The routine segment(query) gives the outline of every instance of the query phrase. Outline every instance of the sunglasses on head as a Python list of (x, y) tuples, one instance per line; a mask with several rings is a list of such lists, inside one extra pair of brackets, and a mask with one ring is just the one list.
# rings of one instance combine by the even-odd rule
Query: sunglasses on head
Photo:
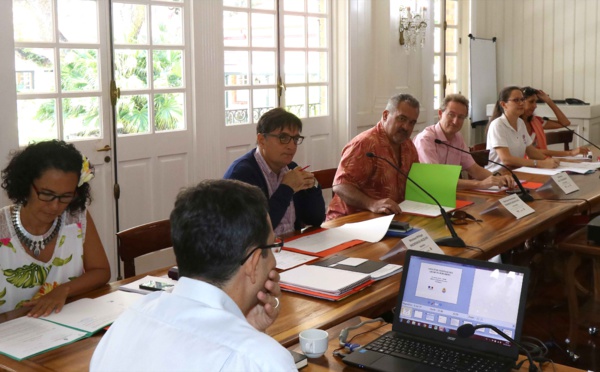
[(470, 221), (479, 222), (484, 222), (481, 220), (476, 218), (472, 215), (464, 211), (458, 210), (451, 212), (449, 215), (450, 218), (452, 223), (456, 225), (463, 225), (467, 224), (470, 219)]

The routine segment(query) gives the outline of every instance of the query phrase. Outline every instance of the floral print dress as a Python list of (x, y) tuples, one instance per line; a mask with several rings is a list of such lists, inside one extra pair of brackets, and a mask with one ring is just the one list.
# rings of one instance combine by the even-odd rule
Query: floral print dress
[(21, 307), (23, 302), (40, 297), (58, 286), (83, 274), (83, 243), (85, 239), (86, 223), (86, 210), (73, 214), (65, 211), (62, 216), (62, 222), (53, 256), (49, 261), (45, 263), (30, 256), (17, 237), (11, 221), (11, 205), (0, 209), (0, 314)]

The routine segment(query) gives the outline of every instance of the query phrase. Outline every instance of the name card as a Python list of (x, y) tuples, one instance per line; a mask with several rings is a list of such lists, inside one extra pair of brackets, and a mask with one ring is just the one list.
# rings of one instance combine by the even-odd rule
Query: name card
[(550, 176), (554, 181), (561, 189), (565, 194), (569, 194), (571, 193), (579, 190), (579, 188), (575, 183), (571, 177), (565, 172), (561, 172), (561, 173), (554, 175)]
[(408, 249), (426, 252), (429, 252), (441, 254), (445, 254), (441, 248), (437, 245), (425, 230), (420, 230), (419, 232), (402, 239), (402, 241)]
[(535, 210), (526, 204), (515, 194), (499, 199), (500, 203), (512, 214), (518, 219), (519, 219), (535, 212)]

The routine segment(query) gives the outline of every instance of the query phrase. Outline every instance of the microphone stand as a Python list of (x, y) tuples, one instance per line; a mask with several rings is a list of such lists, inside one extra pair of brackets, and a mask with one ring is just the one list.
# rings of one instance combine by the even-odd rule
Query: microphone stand
[(473, 335), (476, 329), (487, 328), (491, 329), (502, 336), (504, 338), (511, 343), (515, 345), (525, 353), (528, 359), (529, 363), (529, 372), (535, 372), (539, 371), (529, 351), (518, 342), (496, 327), (492, 325), (486, 324), (481, 324), (474, 326), (468, 323), (466, 323), (457, 328), (457, 333), (460, 337), (467, 338)]
[[(571, 132), (575, 135), (582, 139), (589, 144), (600, 150), (600, 147), (590, 141), (577, 133), (572, 129), (568, 127), (557, 121), (552, 121), (557, 123), (561, 126)], [(547, 117), (543, 117), (543, 120), (547, 120), (545, 121), (551, 120)]]
[[(512, 176), (520, 191), (517, 195), (518, 195), (520, 199), (524, 202), (530, 202), (534, 200), (534, 199), (523, 186), (518, 178), (514, 172), (504, 164), (490, 160), (488, 157), (488, 162), (498, 165), (502, 167), (508, 171)], [(433, 141), (437, 144), (441, 144), (461, 152), (471, 155), (468, 151), (462, 149), (451, 145), (438, 139), (436, 139)]]
[(404, 172), (394, 164), (387, 159), (382, 157), (380, 157), (371, 152), (366, 153), (367, 157), (380, 159), (386, 162), (390, 165), (401, 174), (404, 176), (428, 196), (437, 204), (440, 209), (440, 212), (449, 231), (450, 231), (451, 237), (440, 238), (436, 240), (436, 244), (450, 247), (454, 247), (465, 248), (466, 246), (465, 242), (460, 238), (456, 232), (453, 227), (450, 219), (448, 215), (436, 198), (435, 198), (428, 192), (422, 187), (414, 181)]

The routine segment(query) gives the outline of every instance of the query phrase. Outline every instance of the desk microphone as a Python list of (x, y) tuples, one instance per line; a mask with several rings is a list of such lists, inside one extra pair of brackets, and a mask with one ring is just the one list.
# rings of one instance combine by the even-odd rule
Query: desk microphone
[[(530, 202), (534, 200), (534, 199), (523, 186), (518, 178), (510, 168), (501, 163), (488, 159), (488, 162), (498, 165), (502, 167), (508, 171), (512, 176), (520, 191), (517, 195), (518, 195), (521, 200), (525, 202)], [(461, 152), (471, 155), (471, 153), (467, 151), (457, 147), (451, 145), (438, 139), (434, 139), (436, 144), (441, 144)]]
[(539, 371), (529, 351), (525, 348), (518, 342), (496, 327), (492, 325), (486, 324), (481, 324), (474, 326), (468, 323), (466, 323), (457, 328), (457, 332), (458, 336), (463, 338), (467, 338), (473, 335), (476, 329), (486, 328), (491, 329), (500, 335), (512, 344), (515, 345), (525, 353), (528, 359), (529, 363), (529, 372), (535, 372)]
[[(575, 135), (582, 139), (599, 150), (600, 150), (600, 147), (590, 141), (577, 133), (572, 129), (568, 127), (557, 121), (552, 121), (557, 123), (561, 126), (571, 132)], [(547, 121), (550, 120), (548, 117), (543, 117), (543, 120)]]
[(458, 235), (455, 231), (448, 215), (437, 199), (435, 198), (428, 192), (422, 187), (414, 181), (404, 172), (394, 164), (387, 159), (382, 157), (378, 156), (371, 152), (367, 152), (366, 155), (367, 157), (380, 159), (386, 162), (416, 186), (428, 196), (437, 204), (440, 209), (441, 214), (447, 227), (451, 234), (451, 237), (440, 238), (436, 240), (436, 244), (451, 247), (466, 247), (465, 243)]

